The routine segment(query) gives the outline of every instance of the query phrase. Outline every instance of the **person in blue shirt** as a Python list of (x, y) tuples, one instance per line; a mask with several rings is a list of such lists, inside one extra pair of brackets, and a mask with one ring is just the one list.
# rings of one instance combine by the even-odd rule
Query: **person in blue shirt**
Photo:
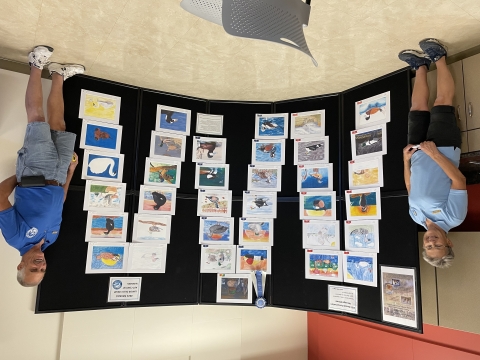
[[(76, 135), (65, 131), (63, 92), (63, 81), (74, 75), (85, 71), (82, 65), (50, 63), (49, 59), (53, 52), (53, 48), (46, 46), (37, 46), (29, 53), (30, 75), (26, 92), (25, 103), (28, 121), (23, 146), (18, 152), (16, 167), (16, 174), (0, 183), (0, 228), (7, 243), (20, 252), (21, 260), (17, 268), (17, 280), (23, 286), (37, 286), (43, 279), (47, 266), (43, 251), (57, 239), (61, 224), (63, 207), (70, 181), (77, 164), (74, 148)], [(46, 121), (43, 109), (43, 98), (41, 78), (42, 69), (47, 64), (52, 80), (52, 88), (47, 102), (48, 124)], [(22, 178), (26, 180), (33, 176), (43, 176), (44, 178), (37, 179), (32, 187), (26, 187), (27, 180), (22, 184)], [(15, 194), (13, 207), (8, 198), (15, 189)]]
[[(455, 109), (452, 105), (455, 91), (455, 85), (446, 63), (447, 49), (437, 39), (423, 39), (419, 44), (423, 52), (415, 50), (405, 50), (399, 53), (399, 58), (409, 64), (416, 72), (416, 76), (408, 122), (408, 144), (403, 150), (405, 182), (409, 196), (410, 215), (414, 221), (423, 226), (426, 230), (423, 240), (423, 258), (431, 265), (442, 268), (450, 266), (454, 258), (453, 244), (447, 235), (450, 229), (459, 225), (464, 221), (467, 213), (467, 202), (466, 179), (458, 169), (460, 156), (461, 136), (456, 122)], [(427, 72), (431, 62), (435, 62), (437, 69), (437, 97), (430, 112), (428, 107), (429, 91), (427, 81)]]

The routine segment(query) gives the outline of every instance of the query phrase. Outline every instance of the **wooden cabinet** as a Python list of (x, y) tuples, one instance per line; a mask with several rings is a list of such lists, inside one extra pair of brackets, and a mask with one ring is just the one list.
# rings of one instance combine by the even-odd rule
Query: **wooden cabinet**
[(467, 130), (470, 130), (480, 128), (480, 54), (476, 55), (463, 60), (465, 92), (465, 100), (467, 119)]

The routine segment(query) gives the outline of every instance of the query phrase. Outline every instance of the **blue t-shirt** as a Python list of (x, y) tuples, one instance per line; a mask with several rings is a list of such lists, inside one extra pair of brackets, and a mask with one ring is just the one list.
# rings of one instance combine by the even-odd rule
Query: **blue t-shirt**
[(15, 202), (12, 208), (0, 212), (0, 228), (4, 237), (8, 244), (17, 249), (22, 256), (35, 245), (43, 239), (45, 240), (41, 249), (43, 251), (49, 246), (54, 243), (57, 239), (62, 219), (62, 214), (64, 194), (63, 188), (59, 186), (47, 186), (43, 187), (33, 187), (29, 188), (17, 187), (15, 191)]
[[(409, 198), (410, 214), (413, 220), (427, 229), (426, 222), (427, 217), (446, 232), (462, 223), (466, 217), (468, 200), (466, 190), (457, 190), (451, 189), (452, 181), (434, 160), (430, 158), (427, 154), (420, 150), (414, 153), (411, 159), (411, 186)], [(438, 150), (451, 161), (458, 168), (461, 149), (452, 147), (438, 147)]]

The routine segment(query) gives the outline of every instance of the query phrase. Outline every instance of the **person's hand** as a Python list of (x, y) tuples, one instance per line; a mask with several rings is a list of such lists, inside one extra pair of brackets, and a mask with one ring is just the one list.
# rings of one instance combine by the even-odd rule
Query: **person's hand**
[(420, 144), (422, 151), (432, 158), (436, 155), (440, 153), (439, 152), (434, 142), (430, 141), (425, 141)]
[(415, 153), (418, 149), (412, 147), (415, 145), (409, 144), (403, 149), (403, 158), (405, 162), (411, 161), (410, 160), (414, 152)]
[(74, 151), (71, 162), (68, 169), (69, 172), (74, 172), (75, 169), (78, 164), (78, 156)]

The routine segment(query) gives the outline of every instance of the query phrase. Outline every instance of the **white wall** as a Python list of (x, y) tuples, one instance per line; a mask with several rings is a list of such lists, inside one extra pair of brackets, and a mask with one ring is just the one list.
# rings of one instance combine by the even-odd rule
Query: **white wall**
[[(305, 312), (268, 308), (261, 310), (249, 307), (231, 306), (183, 306), (128, 309), (34, 315), (35, 289), (21, 287), (16, 281), (16, 266), (20, 259), (18, 251), (10, 247), (0, 235), (0, 323), (0, 359), (19, 360), (35, 358), (45, 360), (55, 359), (72, 360), (120, 359), (145, 360), (151, 359), (160, 360), (226, 360), (230, 359), (255, 360), (307, 360), (307, 317)], [(0, 181), (15, 173), (16, 152), (22, 145), (26, 122), (26, 115), (24, 107), (24, 97), (28, 76), (0, 69)], [(50, 87), (50, 80), (43, 80), (45, 101)]]

